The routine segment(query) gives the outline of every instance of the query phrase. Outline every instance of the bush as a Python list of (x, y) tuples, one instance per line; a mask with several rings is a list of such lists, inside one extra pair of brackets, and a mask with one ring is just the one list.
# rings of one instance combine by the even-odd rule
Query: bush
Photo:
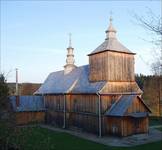
[(14, 112), (12, 110), (11, 104), (9, 98), (9, 91), (5, 78), (3, 74), (0, 74), (0, 149), (5, 150), (10, 148), (8, 147), (12, 147), (11, 146), (10, 140), (14, 133), (15, 125)]

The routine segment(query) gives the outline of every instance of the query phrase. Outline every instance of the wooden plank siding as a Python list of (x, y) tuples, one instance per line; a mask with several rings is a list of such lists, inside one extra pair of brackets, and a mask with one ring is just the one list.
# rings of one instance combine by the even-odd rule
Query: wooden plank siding
[(107, 82), (105, 86), (101, 89), (100, 93), (103, 94), (111, 93), (111, 94), (113, 93), (115, 94), (122, 93), (120, 94), (124, 93), (122, 94), (131, 93), (129, 94), (133, 93), (136, 93), (140, 95), (141, 93), (142, 95), (142, 92), (140, 88), (138, 86), (136, 82)]
[(49, 95), (45, 96), (45, 108), (49, 110), (50, 112), (50, 110), (57, 111), (63, 111), (64, 107), (64, 95)]
[[(81, 128), (87, 131), (91, 131), (90, 130), (96, 133), (99, 130), (97, 129), (99, 128), (95, 129), (98, 124), (98, 96), (94, 94), (88, 95), (83, 95), (79, 94), (75, 95), (76, 94), (72, 95), (68, 94), (70, 95), (66, 95), (66, 127), (72, 127), (77, 126), (75, 127)], [(64, 95), (46, 95), (45, 97), (44, 95), (45, 104), (46, 110), (47, 108), (46, 117), (46, 123), (51, 124), (55, 126), (63, 127), (64, 115)], [(94, 123), (96, 124), (94, 128)], [(79, 121), (80, 123), (80, 124), (78, 123)]]
[(64, 107), (64, 95), (46, 95), (45, 97), (44, 95), (45, 107), (47, 109), (45, 119), (46, 123), (56, 126), (61, 127), (63, 127), (64, 115), (64, 111), (63, 113)]
[(118, 100), (121, 95), (101, 95), (101, 113), (104, 114), (109, 108), (110, 110), (110, 108), (112, 105), (113, 104)]
[(103, 135), (110, 135), (123, 136), (127, 136), (140, 133), (147, 133), (148, 131), (148, 117), (141, 118), (125, 117), (104, 117), (103, 120), (103, 126), (102, 131), (103, 129)]
[(126, 113), (129, 114), (129, 113), (138, 112), (147, 112), (147, 110), (145, 106), (141, 104), (143, 103), (141, 102), (137, 97), (135, 101), (133, 101), (133, 103), (128, 109)]
[(120, 117), (106, 117), (106, 115), (103, 119), (102, 130), (102, 134), (105, 135), (114, 135), (121, 136), (121, 122), (122, 118)]
[(89, 77), (90, 81), (104, 81), (102, 80), (111, 81), (116, 81), (120, 82), (125, 81), (133, 81), (135, 80), (134, 73), (134, 55), (132, 54), (120, 53), (108, 51), (100, 53), (94, 55), (90, 55), (89, 58), (90, 69), (90, 73)]
[[(67, 94), (66, 97), (66, 114), (64, 111), (64, 95), (46, 95), (45, 98), (45, 105), (47, 110), (46, 113), (46, 123), (56, 126), (61, 127), (63, 127), (64, 123), (64, 114), (66, 117), (66, 128), (74, 129), (76, 130), (87, 131), (93, 133), (98, 134), (99, 130), (98, 98), (99, 97), (95, 94), (83, 94), (85, 95), (79, 94)], [(131, 135), (135, 133), (146, 133), (148, 130), (148, 117), (138, 118), (128, 117), (124, 116), (122, 117), (112, 116), (112, 117), (103, 115), (105, 112), (110, 109), (111, 106), (119, 99), (121, 95), (117, 95), (113, 94), (111, 95), (101, 95), (101, 115), (102, 135), (109, 135), (111, 134), (119, 136), (126, 136)], [(146, 112), (147, 110), (140, 100), (137, 97), (136, 99), (133, 103), (128, 109), (127, 113), (138, 112)], [(138, 128), (136, 127), (138, 122)]]
[(60, 111), (60, 112), (52, 110), (49, 110), (46, 112), (45, 121), (48, 125), (49, 124), (59, 127), (63, 127), (64, 121), (64, 113)]
[(71, 95), (69, 100), (67, 100), (67, 104), (69, 102), (70, 107), (69, 111), (72, 112), (81, 112), (90, 113), (97, 114), (98, 112), (98, 96), (96, 95)]
[(87, 131), (93, 133), (98, 134), (98, 116), (92, 114), (76, 113), (71, 113), (69, 114), (68, 123), (68, 127), (72, 129), (78, 129), (82, 131)]
[(19, 125), (23, 125), (31, 123), (43, 123), (44, 121), (45, 116), (45, 112), (41, 111), (32, 111), (34, 112), (30, 111), (31, 112), (27, 111), (29, 112), (17, 112), (15, 113), (16, 117), (16, 124)]
[(147, 133), (148, 131), (148, 117), (140, 118), (134, 118), (128, 117), (124, 117), (123, 119), (122, 117), (121, 128), (121, 136), (125, 136), (141, 133)]
[[(88, 95), (83, 95), (79, 94), (75, 95), (76, 94), (70, 95), (66, 95), (66, 111), (69, 112), (85, 112), (92, 113), (96, 114), (98, 109), (98, 96), (94, 94)], [(63, 111), (64, 107), (64, 95), (46, 95), (45, 98), (45, 105), (46, 109), (54, 111)]]

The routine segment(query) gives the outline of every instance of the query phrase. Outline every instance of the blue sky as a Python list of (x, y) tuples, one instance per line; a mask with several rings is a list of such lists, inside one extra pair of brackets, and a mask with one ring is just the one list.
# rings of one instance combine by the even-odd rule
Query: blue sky
[(55, 71), (62, 70), (65, 64), (68, 42), (68, 33), (72, 32), (72, 44), (74, 49), (76, 65), (79, 66), (88, 64), (88, 54), (104, 41), (105, 37), (105, 31), (108, 27), (110, 14), (111, 10), (113, 13), (113, 24), (117, 31), (117, 34), (119, 41), (132, 51), (137, 53), (135, 61), (135, 73), (151, 74), (150, 68), (148, 64), (152, 62), (152, 53), (153, 45), (143, 40), (144, 39), (150, 39), (151, 35), (142, 28), (136, 24), (133, 15), (134, 12), (142, 16), (147, 16), (146, 13), (149, 7), (156, 15), (160, 15), (161, 7), (160, 1), (154, 1), (147, 0), (143, 1), (123, 1), (120, 0), (116, 1), (50, 1), (1, 1), (1, 43), (2, 71), (6, 74), (10, 72), (7, 77), (9, 82), (15, 82), (15, 68), (19, 68), (19, 82), (43, 82), (49, 73)]

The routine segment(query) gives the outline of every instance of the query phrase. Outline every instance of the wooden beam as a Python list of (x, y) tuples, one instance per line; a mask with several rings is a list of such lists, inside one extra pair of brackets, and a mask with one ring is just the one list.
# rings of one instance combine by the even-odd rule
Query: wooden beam
[(97, 93), (98, 97), (98, 114), (99, 122), (98, 120), (99, 126), (99, 138), (101, 138), (102, 134), (101, 133), (102, 131), (101, 126), (102, 128), (101, 119), (101, 97), (99, 93)]
[(64, 128), (66, 128), (66, 95), (64, 93), (64, 111), (63, 109), (64, 114), (63, 127)]

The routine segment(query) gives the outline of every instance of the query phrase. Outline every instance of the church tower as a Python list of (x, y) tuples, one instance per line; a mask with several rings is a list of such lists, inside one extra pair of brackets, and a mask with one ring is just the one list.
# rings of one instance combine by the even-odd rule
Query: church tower
[(67, 49), (67, 53), (66, 64), (64, 67), (64, 74), (68, 74), (69, 73), (74, 69), (77, 67), (73, 64), (75, 63), (73, 51), (74, 51), (74, 47), (73, 49), (71, 39), (71, 34), (69, 34), (69, 45)]
[(116, 30), (113, 26), (112, 22), (112, 18), (110, 16), (110, 21), (108, 29), (105, 31), (106, 35), (106, 38), (104, 42), (100, 45), (93, 51), (87, 56), (89, 56), (90, 72), (89, 79), (94, 82), (99, 81), (103, 81), (122, 82), (130, 82), (135, 81), (134, 74), (134, 57), (135, 53), (132, 52), (122, 44), (119, 42), (116, 36), (117, 31)]

